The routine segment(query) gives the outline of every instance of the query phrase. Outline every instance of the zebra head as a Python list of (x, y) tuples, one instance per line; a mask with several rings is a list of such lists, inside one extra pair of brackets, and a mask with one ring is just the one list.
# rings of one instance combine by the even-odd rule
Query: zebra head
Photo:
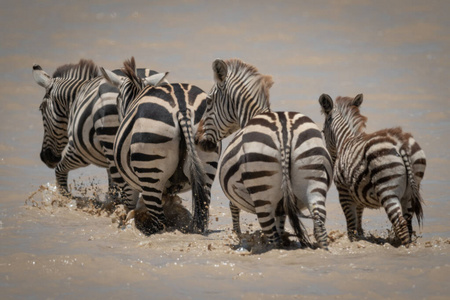
[(32, 71), (33, 76), (37, 84), (41, 86), (45, 89), (45, 94), (40, 106), (40, 110), (43, 118), (44, 132), (44, 136), (40, 156), (42, 161), (50, 168), (54, 168), (61, 159), (61, 154), (68, 141), (68, 134), (67, 130), (68, 118), (71, 104), (75, 98), (77, 92), (82, 84), (86, 81), (98, 75), (98, 69), (92, 61), (83, 59), (77, 64), (69, 64), (61, 66), (54, 72), (53, 76), (48, 75), (39, 65), (35, 64)]
[(119, 89), (119, 94), (117, 98), (117, 107), (120, 121), (125, 115), (127, 110), (131, 103), (142, 90), (147, 86), (158, 86), (169, 82), (165, 79), (169, 72), (153, 74), (144, 78), (139, 77), (138, 74), (134, 57), (131, 57), (131, 59), (124, 62), (124, 68), (121, 70), (125, 76), (120, 76), (109, 70), (102, 68), (101, 69), (102, 74), (109, 83)]
[(338, 97), (336, 100), (336, 106), (333, 102), (332, 98), (327, 94), (322, 94), (319, 98), (319, 103), (322, 109), (322, 112), (325, 116), (324, 126), (322, 131), (325, 139), (326, 145), (334, 163), (337, 156), (337, 151), (340, 141), (341, 143), (348, 134), (356, 135), (361, 133), (365, 125), (367, 118), (361, 115), (359, 111), (359, 108), (363, 100), (363, 94), (358, 94), (355, 98), (343, 97)]
[(35, 64), (33, 67), (33, 76), (37, 84), (41, 86), (45, 89), (45, 94), (39, 108), (42, 114), (44, 130), (44, 136), (40, 156), (41, 160), (50, 168), (54, 168), (61, 159), (61, 153), (67, 143), (67, 112), (61, 106), (56, 99), (53, 87), (55, 80), (43, 70), (39, 65)]
[(215, 82), (206, 100), (207, 106), (204, 114), (199, 124), (195, 140), (205, 151), (214, 151), (220, 141), (239, 129), (244, 127), (251, 118), (259, 113), (265, 112), (270, 110), (269, 97), (269, 90), (273, 83), (271, 76), (261, 75), (256, 68), (237, 59), (226, 60), (216, 59), (212, 65)]

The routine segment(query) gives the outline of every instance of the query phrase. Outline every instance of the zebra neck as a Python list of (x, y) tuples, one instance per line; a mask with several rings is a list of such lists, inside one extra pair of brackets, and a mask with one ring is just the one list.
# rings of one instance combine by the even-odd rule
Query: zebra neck
[(268, 101), (265, 99), (251, 99), (253, 100), (242, 101), (243, 105), (237, 110), (239, 113), (239, 122), (240, 128), (244, 128), (249, 121), (250, 120), (257, 115), (271, 111), (269, 106), (267, 105)]
[(128, 86), (122, 91), (121, 92), (123, 96), (122, 103), (124, 113), (126, 114), (131, 106), (137, 101), (137, 96), (141, 90), (137, 88), (134, 86)]
[(338, 133), (341, 133), (337, 136), (336, 143), (336, 147), (339, 154), (340, 149), (342, 148), (344, 144), (348, 143), (350, 141), (356, 141), (361, 139), (365, 134), (364, 132), (356, 132), (356, 133), (350, 128), (346, 128), (346, 130), (343, 130)]
[(63, 98), (62, 105), (67, 113), (68, 115), (72, 107), (74, 102), (81, 88), (85, 82), (86, 81), (79, 81), (81, 82), (76, 82), (75, 88), (72, 90), (73, 91), (66, 96), (68, 96), (67, 98)]

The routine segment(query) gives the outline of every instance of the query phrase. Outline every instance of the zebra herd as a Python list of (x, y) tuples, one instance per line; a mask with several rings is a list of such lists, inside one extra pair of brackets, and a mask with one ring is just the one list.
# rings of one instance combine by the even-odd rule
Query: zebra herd
[[(169, 83), (166, 79), (167, 73), (161, 73), (148, 69), (137, 69), (135, 59), (125, 60), (121, 70), (110, 71), (99, 67), (92, 61), (83, 59), (77, 64), (69, 64), (59, 67), (51, 77), (38, 65), (33, 65), (33, 78), (46, 91), (40, 106), (44, 127), (41, 160), (49, 167), (55, 169), (56, 182), (61, 193), (70, 196), (67, 183), (68, 172), (91, 164), (107, 169), (110, 191), (120, 190), (120, 200), (130, 212), (135, 210), (140, 193), (145, 206), (144, 213), (135, 214), (135, 227), (148, 236), (164, 229), (168, 221), (163, 210), (164, 197), (191, 189), (193, 218), (188, 232), (207, 233), (212, 184), (218, 167), (221, 187), (229, 199), (234, 231), (240, 236), (239, 210), (255, 214), (270, 245), (282, 246), (286, 215), (302, 246), (313, 246), (299, 217), (306, 208), (312, 220), (315, 240), (319, 248), (328, 249), (328, 235), (325, 227), (326, 213), (325, 200), (333, 178), (338, 191), (340, 203), (346, 219), (349, 239), (363, 238), (362, 215), (364, 208), (384, 208), (397, 236), (406, 247), (411, 243), (413, 215), (420, 225), (423, 218), (422, 199), (419, 189), (426, 165), (424, 152), (410, 134), (402, 132), (400, 128), (386, 129), (371, 134), (363, 132), (367, 118), (359, 113), (363, 96), (337, 98), (334, 102), (326, 93), (320, 96), (319, 101), (325, 122), (322, 132), (310, 118), (297, 112), (273, 112), (269, 102), (269, 91), (273, 83), (271, 76), (260, 74), (256, 68), (238, 59), (222, 60), (218, 59), (213, 62), (214, 84), (208, 94), (192, 84)], [(221, 140), (236, 132), (221, 158)]]

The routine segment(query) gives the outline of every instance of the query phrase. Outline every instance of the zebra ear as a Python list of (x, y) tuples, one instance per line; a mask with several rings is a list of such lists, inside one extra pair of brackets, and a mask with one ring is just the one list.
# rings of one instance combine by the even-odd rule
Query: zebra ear
[(217, 59), (213, 62), (212, 67), (214, 73), (214, 77), (217, 83), (222, 84), (223, 84), (227, 75), (227, 67), (226, 63), (222, 60), (221, 59)]
[(359, 107), (362, 104), (363, 100), (363, 94), (358, 94), (354, 99), (352, 103), (352, 105)]
[(101, 72), (104, 77), (108, 82), (110, 84), (114, 86), (119, 87), (122, 82), (119, 76), (118, 76), (111, 71), (110, 70), (106, 70), (102, 67), (100, 67)]
[(322, 94), (319, 98), (319, 102), (322, 108), (322, 111), (326, 114), (328, 114), (333, 108), (333, 101), (331, 97), (327, 94)]
[(169, 82), (165, 79), (169, 72), (164, 72), (166, 73), (159, 73), (146, 77), (143, 81), (145, 85), (156, 86), (154, 87), (159, 86), (164, 84), (168, 84)]
[(52, 82), (52, 78), (44, 71), (42, 69), (39, 65), (35, 64), (34, 63), (32, 73), (35, 81), (36, 81), (37, 84), (47, 89), (47, 88), (51, 86)]

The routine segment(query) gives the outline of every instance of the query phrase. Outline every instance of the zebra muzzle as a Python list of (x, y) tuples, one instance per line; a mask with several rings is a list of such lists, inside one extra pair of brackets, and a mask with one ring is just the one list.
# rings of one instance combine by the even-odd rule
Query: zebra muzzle
[(46, 149), (46, 150), (41, 151), (40, 156), (41, 160), (50, 168), (54, 169), (59, 162), (60, 162), (61, 158), (61, 156), (55, 155), (53, 153), (50, 149)]
[(199, 139), (196, 138), (195, 140), (195, 144), (199, 145), (203, 151), (209, 152), (213, 152), (217, 150), (217, 144), (210, 140), (205, 138)]

